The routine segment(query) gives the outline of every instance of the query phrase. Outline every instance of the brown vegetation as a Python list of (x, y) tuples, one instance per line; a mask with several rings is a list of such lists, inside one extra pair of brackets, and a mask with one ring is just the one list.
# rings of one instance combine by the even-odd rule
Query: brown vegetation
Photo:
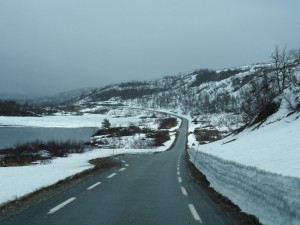
[(221, 132), (218, 130), (200, 129), (199, 128), (194, 130), (194, 134), (196, 138), (197, 141), (201, 144), (207, 144), (205, 143), (216, 141), (221, 139), (222, 137), (222, 132)]
[(173, 117), (168, 117), (170, 118), (164, 118), (160, 120), (159, 129), (169, 129), (176, 126), (177, 124), (177, 119)]
[(46, 143), (38, 141), (33, 141), (35, 142), (30, 142), (23, 144), (16, 145), (14, 148), (10, 148), (4, 149), (0, 151), (0, 166), (20, 166), (27, 165), (34, 162), (39, 161), (43, 164), (50, 163), (52, 158), (57, 157), (65, 157), (71, 153), (80, 153), (84, 152), (84, 148), (83, 144), (76, 142), (69, 141), (63, 142), (48, 141)]
[(159, 132), (150, 133), (152, 134), (147, 134), (147, 138), (153, 138), (153, 146), (163, 146), (163, 145), (166, 141), (170, 140), (170, 138), (169, 131), (157, 131)]
[(131, 136), (135, 134), (148, 133), (152, 132), (152, 130), (148, 128), (141, 128), (137, 126), (133, 125), (128, 126), (130, 127), (111, 127), (107, 129), (101, 129), (96, 132), (93, 136), (109, 135), (109, 137), (116, 137), (127, 136)]

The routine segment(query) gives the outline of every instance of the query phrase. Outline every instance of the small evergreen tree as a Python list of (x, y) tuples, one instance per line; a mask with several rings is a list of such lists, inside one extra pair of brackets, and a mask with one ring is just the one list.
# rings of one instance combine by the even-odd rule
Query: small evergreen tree
[(111, 126), (111, 124), (109, 120), (108, 119), (104, 119), (102, 123), (102, 127), (105, 129), (109, 129)]

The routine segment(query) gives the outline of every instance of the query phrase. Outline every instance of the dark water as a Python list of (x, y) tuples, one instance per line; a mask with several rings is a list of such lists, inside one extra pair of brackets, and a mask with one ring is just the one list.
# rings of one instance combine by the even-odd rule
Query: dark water
[(90, 140), (90, 136), (94, 134), (98, 129), (96, 128), (48, 128), (26, 127), (0, 127), (0, 149), (14, 146), (16, 144), (20, 144), (37, 140), (44, 141), (54, 140), (57, 141), (65, 141), (69, 140), (74, 141), (81, 141), (85, 142)]

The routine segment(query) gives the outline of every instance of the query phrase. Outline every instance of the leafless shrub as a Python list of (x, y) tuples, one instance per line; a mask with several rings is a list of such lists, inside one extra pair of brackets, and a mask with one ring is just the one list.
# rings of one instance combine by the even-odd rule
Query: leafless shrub
[(44, 159), (40, 161), (40, 165), (47, 165), (52, 163), (52, 159), (48, 158), (49, 159)]

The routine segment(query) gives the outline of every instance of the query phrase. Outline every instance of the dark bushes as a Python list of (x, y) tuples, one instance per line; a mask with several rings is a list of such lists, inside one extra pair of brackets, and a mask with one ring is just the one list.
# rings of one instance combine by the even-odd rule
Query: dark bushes
[(80, 153), (84, 152), (84, 148), (83, 144), (76, 142), (69, 141), (63, 142), (50, 141), (46, 142), (36, 141), (17, 145), (13, 148), (9, 148), (0, 150), (0, 158), (1, 166), (9, 166), (26, 165), (39, 160), (46, 160), (50, 159), (54, 157), (65, 157), (71, 153)]
[(194, 132), (196, 139), (200, 144), (203, 144), (208, 142), (212, 142), (218, 140), (222, 138), (221, 132), (217, 130), (199, 129), (195, 129)]
[(165, 118), (160, 120), (159, 129), (169, 129), (176, 126), (177, 124), (177, 119), (173, 117), (169, 117), (171, 118)]
[(136, 88), (135, 86), (131, 87), (132, 86), (128, 87), (129, 88), (119, 90), (115, 89), (111, 89), (99, 91), (100, 92), (96, 91), (91, 97), (93, 101), (106, 101), (114, 97), (118, 97), (124, 100), (133, 99), (131, 98), (136, 98), (147, 95), (151, 95), (159, 91), (159, 89), (141, 88)]
[(159, 132), (148, 134), (147, 137), (149, 138), (153, 138), (153, 145), (156, 146), (163, 146), (163, 142), (164, 143), (169, 140), (170, 140), (169, 132), (167, 131), (157, 131)]
[(28, 105), (24, 106), (19, 104), (14, 101), (11, 100), (3, 101), (0, 100), (0, 115), (3, 116), (36, 116), (37, 114), (31, 111), (32, 109), (29, 110), (29, 106)]
[(206, 69), (201, 69), (199, 70), (195, 70), (193, 74), (197, 75), (195, 80), (191, 85), (191, 87), (195, 87), (201, 85), (202, 83), (216, 81), (217, 79), (218, 74), (215, 71)]
[(0, 100), (0, 115), (3, 116), (34, 116), (49, 115), (58, 111), (45, 107), (39, 106), (29, 105), (27, 101), (25, 104), (20, 104), (15, 101), (11, 100)]
[(266, 104), (262, 110), (260, 112), (252, 123), (251, 125), (252, 125), (265, 121), (268, 117), (277, 112), (279, 108), (279, 104), (277, 104), (273, 102)]
[(140, 127), (133, 125), (128, 126), (130, 127), (112, 127), (108, 129), (101, 129), (96, 132), (93, 136), (109, 135), (115, 137), (127, 136), (131, 136), (135, 134), (142, 133), (147, 133), (152, 132), (151, 129), (143, 128), (141, 129)]

